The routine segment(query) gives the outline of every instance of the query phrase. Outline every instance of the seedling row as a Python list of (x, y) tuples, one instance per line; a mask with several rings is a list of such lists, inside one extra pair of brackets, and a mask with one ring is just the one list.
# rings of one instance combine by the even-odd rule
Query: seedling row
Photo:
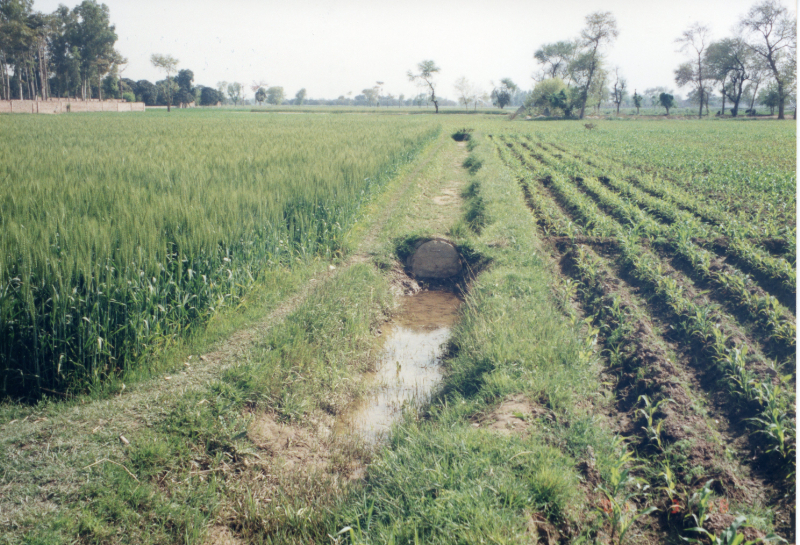
[[(716, 387), (724, 390), (728, 417), (746, 422), (749, 442), (774, 470), (767, 479), (778, 491), (794, 489), (795, 419), (793, 373), (784, 374), (784, 369), (794, 369), (796, 322), (793, 311), (781, 302), (794, 294), (794, 269), (785, 258), (772, 255), (752, 238), (756, 230), (739, 230), (721, 218), (721, 209), (709, 213), (718, 220), (710, 223), (705, 215), (695, 213), (700, 204), (679, 205), (682, 191), (672, 191), (663, 179), (648, 186), (597, 162), (583, 163), (529, 137), (505, 136), (493, 138), (498, 154), (518, 180), (529, 208), (561, 259), (569, 263), (564, 272), (579, 282), (582, 302), (587, 313), (593, 315), (604, 338), (611, 366), (627, 353), (627, 366), (642, 366), (639, 375), (665, 374), (664, 369), (687, 368), (664, 355), (655, 371), (641, 354), (663, 353), (663, 339), (640, 325), (654, 318), (647, 313), (661, 313), (672, 329), (670, 337), (679, 341), (684, 351), (695, 355), (693, 372), (714, 375)], [(689, 481), (683, 468), (671, 468), (662, 439), (665, 420), (682, 418), (676, 411), (667, 407), (674, 401), (660, 387), (645, 392), (636, 400), (637, 414), (645, 423), (627, 439), (651, 446), (645, 451), (651, 477), (659, 481), (666, 496), (656, 500), (667, 515), (688, 514), (702, 497), (709, 498), (714, 485)], [(724, 312), (693, 284), (695, 279), (712, 287), (713, 297), (738, 310), (739, 319)], [(640, 290), (649, 303), (638, 306), (632, 303), (632, 290)], [(735, 266), (740, 263), (761, 274), (758, 281)], [(680, 260), (689, 277), (671, 265), (672, 260)], [(693, 421), (687, 427), (704, 429), (705, 423)], [(625, 283), (628, 296), (621, 297), (617, 293)], [(713, 241), (725, 237), (725, 246)]]

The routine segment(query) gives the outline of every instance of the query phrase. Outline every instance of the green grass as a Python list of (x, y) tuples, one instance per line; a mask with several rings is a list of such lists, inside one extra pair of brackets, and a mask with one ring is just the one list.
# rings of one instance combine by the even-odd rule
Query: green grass
[[(324, 530), (332, 535), (347, 526), (353, 529), (343, 533), (355, 543), (455, 543), (518, 542), (533, 538), (530, 528), (532, 517), (545, 517), (551, 524), (589, 535), (597, 530), (581, 487), (577, 464), (593, 451), (601, 474), (608, 476), (620, 451), (591, 408), (604, 404), (598, 377), (598, 358), (580, 332), (580, 328), (554, 304), (553, 272), (539, 244), (535, 225), (518, 194), (515, 182), (488, 149), (478, 147), (474, 153), (485, 165), (466, 192), (471, 201), (480, 198), (483, 220), (480, 235), (463, 230), (470, 247), (489, 264), (472, 284), (462, 315), (453, 332), (444, 385), (422, 419), (411, 415), (393, 429), (388, 445), (368, 470), (365, 487), (338, 508)], [(528, 433), (505, 436), (473, 425), (477, 415), (488, 413), (507, 397), (519, 394), (556, 415), (557, 421), (533, 417)], [(467, 204), (466, 213), (470, 215), (475, 203)]]
[[(10, 427), (0, 449), (4, 454), (2, 483), (14, 483), (15, 494), (7, 499), (7, 505), (14, 505), (16, 529), (2, 543), (61, 543), (75, 539), (88, 543), (104, 543), (118, 538), (128, 543), (199, 543), (222, 505), (237, 506), (251, 486), (259, 486), (262, 464), (246, 434), (254, 413), (264, 411), (304, 427), (313, 412), (340, 410), (362, 390), (358, 379), (371, 362), (368, 356), (378, 340), (373, 331), (389, 310), (392, 301), (387, 282), (368, 264), (359, 264), (342, 271), (312, 293), (299, 307), (242, 358), (240, 364), (202, 388), (172, 397), (144, 415), (117, 415), (114, 420), (125, 419), (125, 436), (131, 445), (121, 446), (114, 433), (83, 436), (80, 450), (68, 444), (76, 438), (66, 429), (50, 432), (55, 456), (31, 472), (43, 453), (22, 448), (31, 435)], [(15, 493), (30, 493), (40, 502), (38, 485), (44, 481), (59, 480), (58, 492), (48, 494), (48, 510), (34, 514), (25, 509), (25, 499)], [(282, 521), (291, 499), (266, 505), (250, 513), (239, 511), (241, 517), (255, 516), (259, 520)], [(301, 502), (316, 502), (313, 490), (304, 489)], [(345, 443), (337, 449), (352, 453), (359, 447)], [(279, 468), (273, 460), (263, 470), (274, 473)], [(54, 414), (50, 418), (69, 418), (69, 414)]]
[[(328, 543), (333, 535), (343, 543), (515, 543), (536, 540), (533, 522), (545, 520), (570, 540), (602, 543), (610, 530), (599, 512), (599, 484), (611, 490), (622, 471), (646, 462), (628, 459), (625, 444), (613, 436), (606, 414), (615, 410), (593, 329), (571, 307), (569, 287), (560, 280), (530, 211), (526, 208), (515, 173), (505, 167), (485, 135), (535, 130), (544, 141), (557, 142), (562, 133), (572, 147), (588, 136), (596, 153), (608, 158), (624, 152), (631, 161), (647, 146), (636, 140), (629, 154), (614, 130), (634, 140), (644, 132), (665, 146), (671, 137), (678, 138), (677, 148), (699, 145), (700, 137), (679, 138), (683, 131), (713, 134), (684, 121), (620, 123), (587, 131), (574, 122), (540, 124), (448, 116), (447, 121), (427, 117), (428, 128), (402, 125), (413, 132), (443, 126), (438, 143), (428, 147), (418, 162), (405, 168), (412, 183), (391, 179), (356, 214), (362, 224), (341, 231), (336, 248), (373, 258), (339, 271), (315, 288), (297, 309), (236, 356), (236, 364), (209, 382), (151, 399), (136, 389), (115, 399), (48, 402), (22, 409), (3, 409), (2, 415), (28, 420), (4, 426), (0, 449), (0, 483), (15, 526), (6, 525), (0, 543), (203, 543), (209, 525), (224, 524), (247, 543)], [(378, 451), (368, 452), (353, 437), (329, 441), (329, 470), (283, 466), (255, 445), (247, 433), (253, 419), (266, 414), (297, 429), (316, 430), (364, 390), (358, 379), (377, 349), (374, 330), (391, 310), (390, 280), (395, 258), (404, 258), (417, 236), (451, 235), (477, 271), (451, 339), (442, 388), (421, 414), (407, 413)], [(287, 252), (280, 269), (287, 276), (271, 285), (263, 282), (275, 269), (266, 269), (249, 289), (247, 313), (270, 307), (309, 278), (297, 272), (328, 265)], [(526, 430), (506, 435), (485, 427), (483, 418), (513, 396), (537, 408), (534, 414), (522, 414)], [(258, 119), (242, 123), (254, 130), (265, 125), (316, 127), (306, 116), (255, 116), (227, 111), (219, 119)], [(473, 129), (469, 156), (482, 166), (472, 175), (460, 167), (467, 153), (448, 136), (468, 122)], [(734, 199), (745, 178), (734, 180), (725, 188), (697, 176), (691, 182), (709, 195), (720, 191)], [(433, 203), (432, 198), (456, 187), (465, 201), (460, 214)], [(764, 530), (771, 528), (771, 507), (736, 506)], [(651, 504), (660, 481), (643, 493), (632, 484), (620, 487), (618, 497), (635, 492), (637, 509)], [(371, 460), (363, 481), (347, 482), (351, 462)], [(735, 128), (719, 137), (725, 149), (742, 150)], [(675, 443), (668, 454), (674, 464), (686, 464), (685, 445)], [(214, 320), (232, 324), (239, 312), (228, 304)], [(702, 161), (720, 180), (725, 169), (705, 157)], [(198, 112), (185, 119), (213, 121), (219, 113)], [(654, 466), (635, 472), (658, 482)], [(674, 164), (676, 175), (692, 172), (692, 164)], [(743, 151), (737, 160), (742, 168), (755, 168)], [(667, 152), (653, 152), (667, 173)], [(587, 478), (589, 461), (597, 470), (598, 483)], [(625, 542), (636, 542), (643, 528), (636, 526)], [(767, 200), (787, 195), (777, 184)], [(120, 432), (131, 441), (127, 447), (119, 443)], [(785, 163), (769, 171), (787, 174)], [(374, 234), (365, 221), (382, 225)], [(766, 140), (766, 132), (756, 132), (756, 141)], [(172, 120), (158, 111), (151, 118)]]

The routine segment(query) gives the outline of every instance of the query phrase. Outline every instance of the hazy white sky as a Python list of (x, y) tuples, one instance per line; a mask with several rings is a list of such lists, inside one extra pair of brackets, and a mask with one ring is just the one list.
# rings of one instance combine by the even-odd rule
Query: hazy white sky
[[(586, 15), (597, 10), (611, 11), (617, 18), (620, 35), (606, 55), (611, 66), (618, 65), (633, 91), (661, 85), (674, 88), (673, 71), (684, 58), (673, 41), (683, 30), (696, 21), (711, 26), (714, 39), (731, 35), (733, 25), (757, 0), (548, 0), (391, 0), (230, 0), (226, 2), (201, 0), (105, 0), (119, 36), (117, 48), (130, 61), (122, 77), (155, 81), (164, 77), (148, 64), (151, 53), (169, 53), (180, 60), (180, 68), (193, 69), (196, 83), (213, 86), (220, 80), (238, 81), (248, 85), (255, 79), (282, 86), (289, 97), (304, 86), (310, 98), (332, 98), (352, 92), (353, 97), (379, 80), (385, 82), (384, 92), (412, 96), (420, 91), (406, 79), (406, 72), (423, 59), (433, 59), (441, 68), (437, 94), (456, 99), (452, 83), (462, 75), (490, 91), (490, 81), (510, 77), (525, 90), (534, 86), (530, 76), (537, 68), (532, 54), (541, 44), (578, 36)], [(34, 9), (51, 12), (62, 2), (72, 8), (79, 0), (35, 0)], [(783, 0), (795, 13), (797, 4)]]

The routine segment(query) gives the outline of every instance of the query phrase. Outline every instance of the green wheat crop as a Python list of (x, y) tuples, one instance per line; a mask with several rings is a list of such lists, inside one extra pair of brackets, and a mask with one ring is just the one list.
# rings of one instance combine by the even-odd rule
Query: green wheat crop
[(42, 388), (57, 390), (81, 388), (143, 362), (153, 350), (183, 336), (212, 313), (238, 299), (253, 282), (276, 266), (304, 256), (331, 256), (340, 251), (343, 233), (355, 220), (361, 203), (440, 130), (428, 120), (389, 116), (265, 116), (236, 113), (196, 112), (170, 116), (158, 112), (127, 116), (4, 116), (0, 133), (0, 395), (35, 395)]

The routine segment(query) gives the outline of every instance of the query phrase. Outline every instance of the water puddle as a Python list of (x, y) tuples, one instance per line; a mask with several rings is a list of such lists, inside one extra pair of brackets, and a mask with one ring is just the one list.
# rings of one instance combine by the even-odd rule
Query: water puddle
[(424, 291), (413, 296), (403, 297), (398, 315), (383, 330), (384, 343), (377, 369), (368, 379), (374, 386), (372, 394), (363, 398), (337, 419), (336, 432), (341, 433), (361, 432), (369, 441), (375, 441), (389, 430), (392, 424), (406, 406), (418, 406), (428, 401), (433, 389), (442, 380), (440, 362), (451, 327), (456, 319), (461, 300), (455, 293), (444, 291)]

